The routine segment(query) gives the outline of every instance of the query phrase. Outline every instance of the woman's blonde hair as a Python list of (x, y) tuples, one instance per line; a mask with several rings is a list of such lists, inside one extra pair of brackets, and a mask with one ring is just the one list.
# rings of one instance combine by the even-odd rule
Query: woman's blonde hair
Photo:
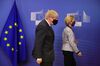
[(68, 24), (76, 19), (74, 17), (73, 15), (68, 15), (70, 16), (66, 16), (64, 20), (66, 25), (67, 24)]
[(45, 15), (45, 17), (46, 19), (50, 17), (54, 17), (52, 18), (58, 17), (58, 13), (54, 10), (48, 10)]

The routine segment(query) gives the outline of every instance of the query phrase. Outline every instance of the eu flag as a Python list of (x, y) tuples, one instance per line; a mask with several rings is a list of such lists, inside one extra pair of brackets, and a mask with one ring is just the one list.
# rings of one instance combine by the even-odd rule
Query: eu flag
[(12, 66), (17, 66), (17, 64), (21, 62), (26, 61), (26, 47), (25, 40), (25, 36), (23, 28), (22, 22), (19, 15), (15, 1), (8, 17), (3, 29), (1, 34), (0, 41), (0, 47), (2, 47), (2, 48), (9, 59), (11, 60)]

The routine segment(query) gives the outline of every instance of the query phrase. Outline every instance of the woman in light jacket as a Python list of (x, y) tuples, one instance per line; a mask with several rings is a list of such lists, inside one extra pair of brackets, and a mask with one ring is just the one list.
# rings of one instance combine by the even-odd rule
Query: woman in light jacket
[(74, 16), (70, 15), (71, 16), (66, 16), (65, 18), (65, 22), (66, 26), (63, 32), (62, 37), (63, 42), (62, 49), (64, 57), (64, 66), (76, 66), (76, 62), (74, 58), (73, 53), (77, 54), (78, 56), (82, 56), (82, 55), (81, 51), (77, 48), (77, 46), (74, 34), (72, 27), (74, 26), (75, 22)]

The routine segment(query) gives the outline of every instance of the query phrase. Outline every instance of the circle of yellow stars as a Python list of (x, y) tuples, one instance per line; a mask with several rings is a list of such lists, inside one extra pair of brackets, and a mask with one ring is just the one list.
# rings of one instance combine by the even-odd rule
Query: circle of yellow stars
[[(9, 31), (6, 30), (4, 33), (7, 35), (9, 34)], [(6, 37), (4, 37), (4, 41), (7, 41), (9, 39)], [(6, 46), (9, 47), (12, 45), (9, 43), (7, 43)], [(14, 25), (16, 28), (18, 26), (16, 22), (15, 21)], [(13, 28), (12, 25), (9, 25), (8, 28), (11, 29)], [(22, 35), (21, 34), (20, 39), (23, 39), (25, 37)], [(23, 44), (19, 41), (18, 44), (19, 45)], [(14, 47), (13, 48), (12, 46), (11, 51), (14, 51)], [(20, 32), (22, 32), (22, 29), (17, 30)]]

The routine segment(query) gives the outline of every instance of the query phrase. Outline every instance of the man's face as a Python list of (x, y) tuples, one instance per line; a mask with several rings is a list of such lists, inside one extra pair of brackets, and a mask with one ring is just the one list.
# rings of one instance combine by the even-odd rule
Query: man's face
[(52, 17), (51, 20), (52, 24), (55, 25), (58, 23), (58, 18), (56, 17)]

